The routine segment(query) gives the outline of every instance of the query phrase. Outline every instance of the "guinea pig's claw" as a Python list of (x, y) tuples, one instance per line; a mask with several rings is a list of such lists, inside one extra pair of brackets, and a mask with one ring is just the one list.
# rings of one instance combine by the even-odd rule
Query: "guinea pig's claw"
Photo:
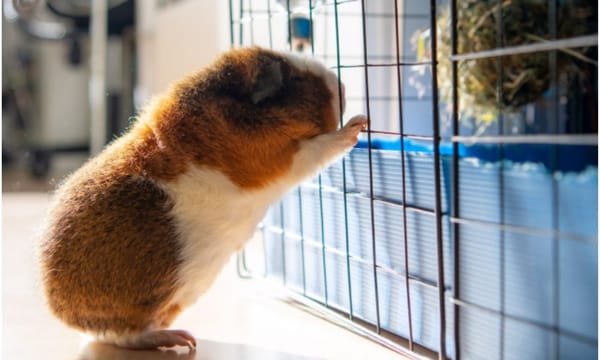
[(352, 147), (357, 144), (358, 140), (358, 136), (363, 129), (367, 126), (368, 122), (367, 118), (363, 115), (357, 115), (350, 119), (343, 128), (338, 131), (338, 139), (340, 139), (340, 143), (344, 148), (348, 148)]
[(169, 347), (180, 346), (187, 347), (190, 351), (194, 351), (196, 347), (196, 340), (189, 332), (182, 330), (158, 330), (154, 331), (149, 331), (142, 334), (125, 346), (134, 349), (149, 349), (162, 347), (171, 348)]
[(190, 351), (195, 350), (196, 346), (197, 345), (196, 340), (191, 334), (186, 331), (182, 330), (167, 330), (174, 334), (174, 335), (178, 336), (180, 341), (176, 345), (184, 346), (188, 347)]
[(364, 115), (356, 115), (349, 120), (344, 127), (345, 128), (360, 127), (361, 130), (367, 128), (368, 122), (368, 118)]

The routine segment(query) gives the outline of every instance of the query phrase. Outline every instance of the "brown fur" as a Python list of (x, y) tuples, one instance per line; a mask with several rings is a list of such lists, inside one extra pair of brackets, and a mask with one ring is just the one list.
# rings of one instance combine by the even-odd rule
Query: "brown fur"
[(109, 331), (120, 334), (169, 325), (181, 308), (169, 302), (177, 288), (177, 270), (180, 263), (176, 223), (168, 216), (173, 203), (157, 184), (174, 179), (189, 169), (190, 165), (199, 165), (221, 171), (241, 188), (253, 189), (265, 186), (288, 170), (300, 140), (336, 129), (337, 122), (330, 104), (332, 95), (320, 77), (297, 70), (276, 53), (256, 48), (229, 51), (211, 66), (178, 82), (143, 113), (133, 128), (71, 176), (57, 192), (41, 247), (41, 264), (48, 303), (55, 315), (73, 327), (98, 334)]
[[(166, 147), (179, 150), (182, 156), (190, 163), (209, 166), (224, 173), (236, 184), (245, 188), (261, 187), (283, 174), (288, 168), (297, 149), (298, 140), (311, 137), (323, 132), (334, 130), (338, 126), (329, 104), (332, 96), (322, 79), (306, 72), (300, 73), (288, 64), (277, 54), (256, 49), (246, 49), (238, 52), (232, 52), (221, 58), (214, 66), (187, 78), (175, 85), (168, 100), (161, 100), (154, 113), (152, 126)], [(270, 60), (282, 63), (283, 87), (274, 97), (256, 105), (249, 100), (261, 68)], [(160, 178), (170, 177), (171, 171), (153, 174)]]
[[(134, 169), (154, 179), (171, 180), (186, 170), (189, 164), (208, 166), (223, 172), (236, 184), (247, 189), (264, 186), (284, 173), (288, 168), (297, 149), (298, 140), (312, 137), (324, 132), (333, 131), (337, 126), (337, 121), (330, 106), (331, 94), (321, 78), (307, 72), (300, 72), (289, 65), (286, 60), (275, 53), (254, 48), (231, 51), (221, 58), (212, 66), (175, 83), (167, 94), (159, 98), (142, 117), (143, 125), (135, 129), (138, 145), (129, 165)], [(255, 104), (250, 100), (261, 66), (270, 61), (282, 63), (283, 83), (279, 93), (261, 103)]]
[(101, 333), (110, 330), (117, 332), (140, 331), (154, 324), (157, 315), (165, 311), (163, 307), (175, 289), (178, 259), (175, 227), (167, 213), (171, 205), (166, 195), (150, 181), (142, 177), (129, 175), (120, 177), (99, 172), (61, 194), (52, 216), (55, 221), (45, 239), (43, 251), (45, 282), (49, 305), (57, 315), (70, 325), (80, 329)]

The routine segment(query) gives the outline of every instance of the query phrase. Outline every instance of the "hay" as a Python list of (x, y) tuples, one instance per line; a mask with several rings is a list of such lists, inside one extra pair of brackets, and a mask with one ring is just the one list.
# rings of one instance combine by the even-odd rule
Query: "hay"
[[(525, 54), (458, 62), (459, 111), (463, 117), (475, 118), (477, 122), (495, 121), (499, 112), (516, 113), (525, 105), (536, 101), (541, 98), (552, 84), (549, 52), (536, 52)], [(507, 0), (498, 5), (498, 1), (463, 0), (457, 2), (457, 40), (458, 54), (472, 53), (504, 47), (516, 46), (550, 40), (550, 25), (547, 0)], [(452, 102), (452, 72), (450, 59), (451, 51), (451, 22), (449, 9), (445, 7), (437, 18), (438, 52), (438, 79), (440, 100), (448, 104)], [(563, 39), (590, 33), (589, 22), (595, 11), (591, 4), (581, 1), (571, 1), (558, 4), (557, 38)], [(558, 56), (557, 69), (558, 73), (565, 74), (570, 78), (579, 71), (581, 60), (595, 62), (585, 56), (585, 49), (565, 49), (564, 52), (572, 56)], [(427, 57), (422, 48), (428, 48), (428, 30), (423, 30), (416, 33), (412, 40), (418, 51), (418, 60), (423, 61)], [(498, 27), (499, 5), (502, 13), (500, 34)]]

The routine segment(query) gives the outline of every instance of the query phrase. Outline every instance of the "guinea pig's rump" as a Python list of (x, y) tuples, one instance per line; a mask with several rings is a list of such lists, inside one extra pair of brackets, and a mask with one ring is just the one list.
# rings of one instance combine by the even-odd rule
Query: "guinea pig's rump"
[(91, 332), (144, 330), (154, 321), (160, 321), (160, 313), (170, 311), (168, 302), (175, 290), (178, 261), (178, 249), (175, 226), (168, 213), (172, 205), (167, 196), (158, 186), (148, 179), (136, 176), (119, 176), (102, 175), (82, 180), (78, 186), (67, 189), (59, 197), (49, 220), (50, 224), (42, 244), (41, 260), (46, 294), (51, 309), (60, 318), (74, 327)]

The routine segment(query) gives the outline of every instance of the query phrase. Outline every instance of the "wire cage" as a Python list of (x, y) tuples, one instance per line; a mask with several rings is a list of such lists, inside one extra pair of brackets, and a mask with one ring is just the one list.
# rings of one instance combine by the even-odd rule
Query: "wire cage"
[(323, 61), (346, 86), (346, 114), (366, 113), (370, 123), (354, 150), (340, 161), (286, 195), (279, 204), (272, 207), (260, 227), (264, 256), (256, 267), (248, 265), (245, 252), (240, 255), (240, 274), (269, 277), (284, 284), (299, 300), (408, 357), (450, 359), (597, 359), (598, 353), (597, 126), (598, 122), (597, 1), (353, 0), (230, 0), (231, 46), (258, 45), (279, 50), (297, 51)]

